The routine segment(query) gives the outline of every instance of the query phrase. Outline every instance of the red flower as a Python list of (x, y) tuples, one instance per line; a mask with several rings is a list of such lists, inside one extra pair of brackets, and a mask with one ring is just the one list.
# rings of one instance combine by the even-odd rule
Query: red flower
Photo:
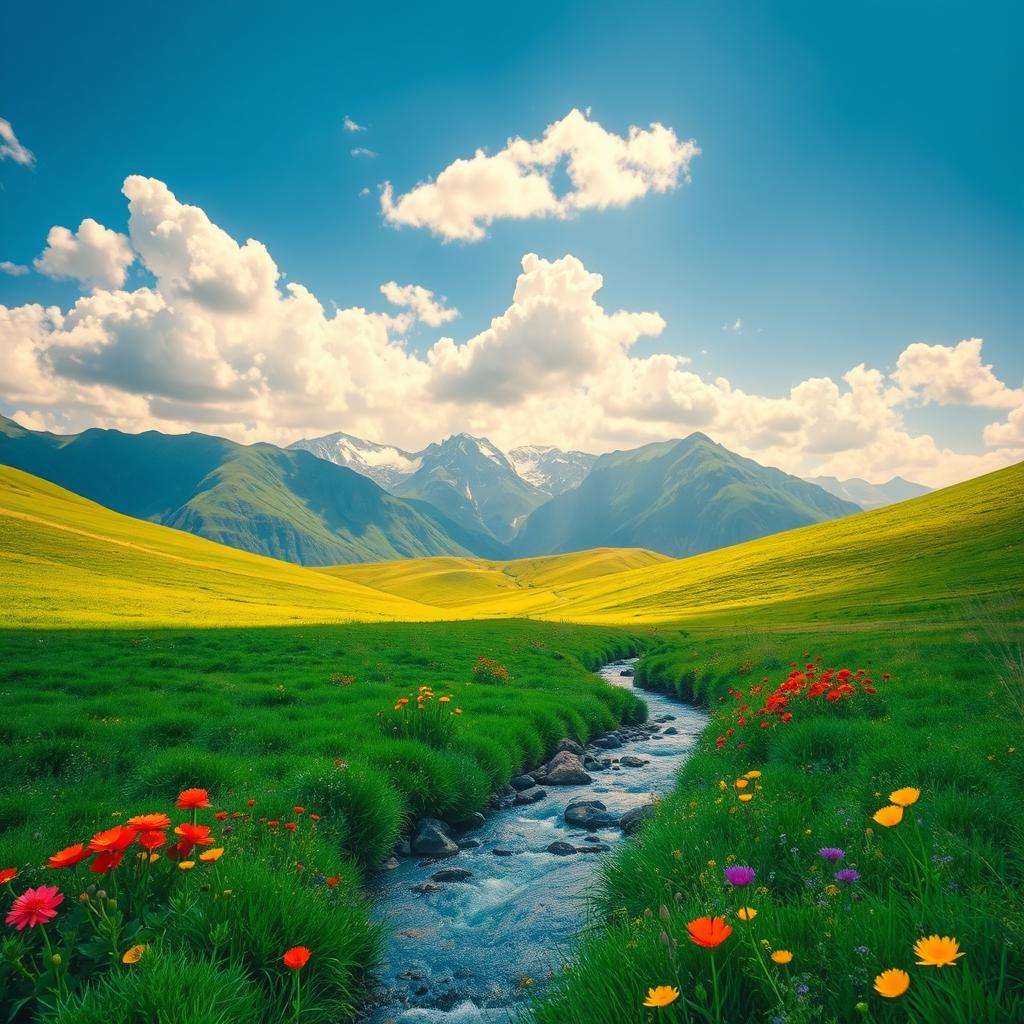
[(204, 846), (213, 845), (214, 839), (209, 835), (211, 826), (203, 825), (193, 825), (189, 823), (183, 823), (176, 827), (174, 831), (182, 840), (176, 845), (183, 854), (189, 852), (194, 845)]
[(190, 810), (211, 807), (207, 790), (198, 788), (190, 788), (182, 791), (179, 795), (176, 802), (177, 807), (184, 810)]
[(338, 875), (336, 876), (327, 876), (325, 879), (325, 883), (327, 886), (332, 888), (337, 887), (342, 880), (342, 876)]
[(214, 814), (216, 820), (220, 821), (224, 821), (230, 816), (229, 812), (223, 811), (219, 811)]
[(137, 833), (135, 828), (122, 826), (116, 826), (95, 834), (89, 844), (89, 851), (95, 853), (111, 853), (123, 851), (133, 843)]
[(120, 850), (116, 851), (100, 853), (95, 857), (90, 865), (90, 870), (95, 873), (102, 874), (119, 866), (123, 859), (123, 854)]
[(254, 799), (249, 799), (245, 802), (250, 808), (255, 806), (256, 802)]
[(305, 808), (301, 806), (293, 806), (293, 812), (297, 815), (301, 815), (305, 813)]
[(147, 830), (139, 835), (138, 843), (145, 849), (151, 851), (159, 848), (165, 845), (167, 841), (166, 833), (161, 830)]
[(317, 821), (321, 820), (321, 815), (313, 813), (314, 814), (310, 814), (310, 819), (313, 821)]
[(167, 815), (162, 813), (155, 813), (135, 816), (129, 819), (127, 824), (134, 827), (140, 831), (162, 830), (171, 826), (171, 820)]
[(275, 828), (279, 826), (280, 822), (274, 819), (267, 822), (268, 827)]
[(64, 897), (55, 886), (42, 885), (34, 889), (30, 889), (15, 899), (9, 912), (6, 917), (6, 923), (15, 927), (19, 932), (26, 928), (45, 924), (56, 916), (56, 907), (63, 903)]
[(8, 868), (0, 870), (0, 886), (11, 881), (18, 875), (18, 868)]
[(297, 971), (302, 969), (310, 959), (311, 955), (311, 950), (303, 946), (296, 946), (286, 952), (283, 957), (283, 962), (289, 969)]
[(297, 823), (289, 821), (290, 822), (286, 822), (284, 827), (288, 830), (294, 832), (297, 828)]

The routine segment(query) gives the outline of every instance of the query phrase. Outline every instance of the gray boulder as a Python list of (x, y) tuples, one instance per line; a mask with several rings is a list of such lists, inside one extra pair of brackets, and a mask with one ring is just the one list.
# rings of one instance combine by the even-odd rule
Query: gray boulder
[(656, 812), (655, 804), (646, 804), (627, 811), (620, 820), (619, 825), (625, 835), (632, 835), (639, 831), (645, 822), (653, 818)]
[(588, 784), (593, 781), (590, 775), (584, 770), (583, 765), (579, 756), (568, 751), (561, 751), (549, 762), (544, 779), (546, 785), (577, 785)]
[(459, 847), (448, 835), (448, 827), (445, 822), (432, 818), (422, 818), (416, 824), (411, 840), (411, 850), (415, 855), (433, 858), (442, 858), (454, 856), (459, 852)]
[(577, 742), (569, 738), (562, 738), (559, 742), (556, 748), (556, 753), (566, 751), (581, 756), (584, 752), (583, 747)]
[(464, 868), (452, 867), (448, 867), (433, 873), (431, 877), (434, 882), (453, 882), (464, 881), (472, 877), (473, 872)]
[(624, 767), (642, 767), (649, 762), (645, 759), (629, 754), (621, 756), (619, 763)]
[(515, 777), (510, 780), (511, 787), (518, 792), (522, 792), (535, 786), (537, 781), (530, 775), (521, 775)]
[(554, 841), (546, 849), (546, 851), (558, 856), (566, 856), (573, 855), (577, 853), (576, 847), (569, 843), (562, 841)]
[(619, 824), (620, 816), (608, 811), (606, 806), (600, 800), (575, 800), (567, 806), (564, 813), (564, 818), (567, 824), (589, 831), (600, 828), (614, 826)]
[(520, 806), (532, 804), (548, 796), (545, 790), (536, 786), (531, 789), (517, 795), (515, 803)]
[(609, 734), (609, 735), (601, 737), (593, 741), (593, 746), (607, 750), (620, 748), (622, 744), (621, 740), (615, 735)]

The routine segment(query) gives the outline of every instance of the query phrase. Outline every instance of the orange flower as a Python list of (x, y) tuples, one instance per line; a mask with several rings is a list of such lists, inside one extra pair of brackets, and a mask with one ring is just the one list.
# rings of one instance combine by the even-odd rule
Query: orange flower
[(687, 926), (690, 939), (694, 944), (707, 948), (715, 948), (724, 942), (731, 934), (733, 929), (722, 917), (713, 917), (705, 916), (690, 922)]
[(887, 827), (893, 827), (897, 825), (902, 821), (903, 815), (903, 807), (898, 805), (889, 805), (878, 810), (873, 816), (873, 820), (880, 825)]
[(182, 840), (176, 845), (182, 853), (188, 853), (193, 846), (211, 846), (215, 840), (209, 835), (210, 827), (205, 825), (193, 825), (188, 822), (177, 826), (174, 831)]
[(325, 883), (328, 887), (332, 888), (337, 887), (342, 880), (342, 876), (337, 875), (335, 876), (327, 876), (325, 879)]
[(286, 822), (284, 827), (290, 831), (295, 831), (297, 828), (297, 823), (293, 822)]
[(190, 788), (182, 791), (179, 795), (176, 802), (177, 807), (184, 810), (192, 810), (202, 808), (207, 808), (211, 806), (207, 790), (198, 788)]
[(135, 828), (122, 826), (116, 826), (95, 834), (89, 844), (89, 851), (97, 853), (111, 853), (125, 850), (134, 840), (137, 834)]
[(300, 815), (305, 813), (305, 808), (301, 806), (293, 806), (293, 811), (296, 815)]
[(0, 870), (0, 886), (11, 881), (18, 875), (18, 868), (8, 868)]
[(282, 958), (285, 966), (295, 971), (301, 970), (309, 960), (311, 956), (311, 950), (303, 946), (296, 946), (287, 951)]
[(903, 787), (892, 792), (889, 798), (892, 803), (904, 807), (912, 806), (920, 797), (920, 790), (913, 787)]
[(201, 853), (199, 857), (200, 861), (207, 862), (212, 862), (217, 860), (224, 854), (224, 848), (212, 848)]
[(134, 827), (140, 831), (147, 831), (162, 830), (170, 827), (171, 821), (167, 815), (162, 813), (154, 813), (131, 817), (127, 824)]
[(82, 842), (63, 849), (49, 858), (47, 866), (52, 869), (59, 869), (71, 867), (90, 857), (90, 851)]

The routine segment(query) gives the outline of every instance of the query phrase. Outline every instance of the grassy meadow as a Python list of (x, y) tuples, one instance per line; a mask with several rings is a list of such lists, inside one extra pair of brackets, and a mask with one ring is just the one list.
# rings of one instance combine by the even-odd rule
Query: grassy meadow
[[(675, 562), (639, 551), (603, 551), (510, 563), (439, 559), (315, 570), (286, 565), (113, 513), (18, 471), (0, 469), (0, 538), (5, 584), (0, 594), (0, 691), (11, 711), (0, 724), (0, 876), (11, 900), (28, 886), (57, 885), (65, 897), (53, 927), (7, 928), (0, 954), (0, 1001), (12, 1020), (91, 1024), (121, 1006), (130, 1022), (351, 1021), (381, 943), (360, 885), (417, 815), (467, 818), (512, 774), (541, 762), (563, 735), (583, 739), (645, 714), (640, 702), (597, 681), (589, 671), (610, 658), (642, 652), (638, 683), (708, 706), (715, 718), (656, 819), (607, 863), (594, 897), (594, 924), (535, 1011), (541, 1024), (642, 1021), (819, 1024), (860, 1020), (1000, 1024), (1024, 1019), (1024, 833), (1019, 822), (1024, 681), (1020, 650), (1024, 472), (1017, 467), (892, 507)], [(931, 935), (955, 937), (963, 956), (942, 967), (916, 965), (913, 944)], [(794, 667), (812, 682), (828, 669), (852, 671), (815, 696), (786, 687)], [(691, 941), (689, 924), (717, 916), (730, 931), (714, 949)], [(46, 858), (93, 835), (92, 861), (50, 868)], [(895, 791), (919, 790), (896, 825), (873, 820)], [(907, 972), (907, 990), (883, 997), (874, 980), (890, 968)], [(291, 969), (280, 958), (293, 945), (314, 950), (307, 966)], [(722, 872), (736, 865), (755, 869), (750, 885), (727, 885)], [(136, 814), (168, 815), (166, 827), (125, 828)], [(148, 856), (138, 845), (152, 833), (165, 838)]]

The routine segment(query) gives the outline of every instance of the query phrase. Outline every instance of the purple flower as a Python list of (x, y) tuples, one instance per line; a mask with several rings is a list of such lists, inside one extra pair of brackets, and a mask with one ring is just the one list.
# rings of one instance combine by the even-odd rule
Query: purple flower
[(755, 879), (756, 873), (754, 869), (748, 866), (733, 865), (724, 870), (725, 881), (729, 884), (735, 887), (740, 887), (748, 885)]
[(847, 868), (836, 871), (834, 876), (836, 881), (848, 884), (856, 883), (860, 877), (859, 872), (855, 869), (851, 868)]
[(845, 852), (841, 848), (827, 847), (819, 850), (819, 855), (824, 859), (831, 862), (835, 862), (841, 860), (845, 856)]

